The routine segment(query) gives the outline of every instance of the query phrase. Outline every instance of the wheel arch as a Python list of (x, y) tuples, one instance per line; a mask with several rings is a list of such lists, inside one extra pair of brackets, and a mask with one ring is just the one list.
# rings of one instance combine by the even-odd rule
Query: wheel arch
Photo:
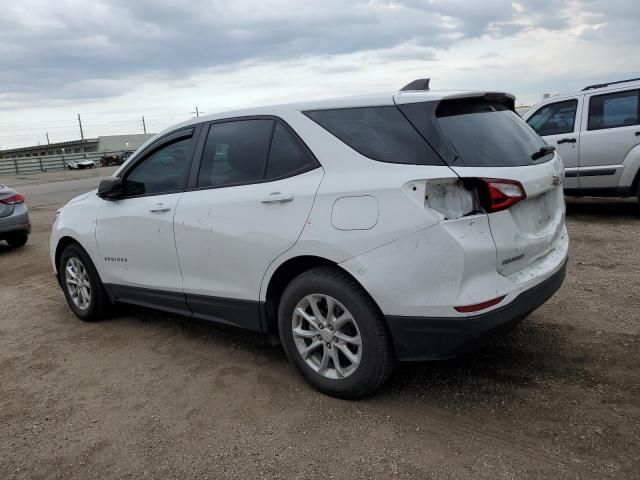
[(629, 189), (628, 196), (635, 196), (638, 192), (638, 187), (640, 183), (640, 143), (631, 149), (627, 154), (623, 162), (624, 169), (623, 170), (622, 175), (619, 181), (619, 189)]
[[(56, 269), (59, 278), (60, 274), (59, 267), (61, 257), (63, 252), (69, 245), (76, 244), (82, 248), (82, 244), (74, 238), (67, 235), (60, 238), (57, 243), (55, 252), (54, 257)], [(85, 251), (87, 250), (83, 248)]]
[[(268, 334), (278, 334), (278, 329), (277, 314), (280, 300), (284, 291), (289, 283), (296, 277), (304, 272), (317, 267), (328, 266), (339, 270), (350, 277), (370, 296), (362, 284), (349, 272), (343, 268), (336, 262), (323, 257), (311, 255), (300, 255), (288, 259), (278, 266), (268, 280), (263, 311), (264, 319), (264, 328)], [(375, 305), (379, 308), (376, 301), (372, 298)]]

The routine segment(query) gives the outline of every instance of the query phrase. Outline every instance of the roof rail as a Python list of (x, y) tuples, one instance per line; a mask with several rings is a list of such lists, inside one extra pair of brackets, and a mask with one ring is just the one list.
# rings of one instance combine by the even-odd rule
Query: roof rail
[(411, 82), (399, 90), (401, 91), (408, 91), (425, 90), (429, 90), (429, 86), (430, 78), (423, 79), (418, 79)]
[(582, 89), (582, 91), (606, 87), (612, 85), (630, 82), (636, 81), (640, 81), (640, 77), (631, 79), (617, 81), (599, 84), (590, 85)]

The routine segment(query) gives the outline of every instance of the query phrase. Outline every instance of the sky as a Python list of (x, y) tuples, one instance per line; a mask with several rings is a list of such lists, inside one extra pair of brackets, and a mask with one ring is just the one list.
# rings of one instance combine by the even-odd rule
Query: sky
[(46, 143), (46, 131), (52, 143), (79, 138), (77, 115), (81, 115), (86, 137), (126, 133), (142, 133), (142, 115), (151, 133), (193, 116), (196, 107), (204, 114), (250, 106), (381, 92), (394, 92), (415, 78), (431, 77), (431, 89), (499, 90), (515, 93), (518, 105), (530, 105), (540, 100), (543, 93), (561, 93), (579, 90), (589, 84), (640, 76), (640, 9), (636, 0), (301, 0), (0, 0), (0, 149)]

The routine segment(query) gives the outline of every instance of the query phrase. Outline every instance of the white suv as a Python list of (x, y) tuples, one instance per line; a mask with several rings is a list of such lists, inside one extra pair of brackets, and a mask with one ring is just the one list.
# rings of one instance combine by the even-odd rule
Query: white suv
[(556, 145), (564, 161), (566, 181), (564, 187), (566, 195), (618, 196), (627, 197), (640, 195), (640, 79), (633, 79), (589, 86), (577, 93), (554, 96), (531, 108), (524, 116), (528, 124), (551, 145)]
[(51, 260), (71, 310), (83, 320), (100, 319), (114, 302), (146, 306), (278, 336), (288, 357), (316, 388), (333, 395), (353, 398), (372, 392), (387, 379), (396, 360), (422, 360), (455, 356), (482, 337), (514, 325), (549, 298), (563, 283), (568, 246), (562, 185), (563, 162), (514, 111), (514, 96), (488, 92), (431, 92), (421, 80), (396, 93), (251, 109), (197, 118), (168, 129), (143, 145), (111, 178), (103, 181), (97, 190), (74, 199), (57, 213), (50, 241)]

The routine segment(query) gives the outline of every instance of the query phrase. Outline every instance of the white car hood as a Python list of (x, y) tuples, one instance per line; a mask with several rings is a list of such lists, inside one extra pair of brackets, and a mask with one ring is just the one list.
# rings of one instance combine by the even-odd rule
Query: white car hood
[(95, 194), (97, 193), (97, 189), (88, 192), (75, 197), (68, 202), (67, 205), (73, 204), (84, 200), (90, 196)]

